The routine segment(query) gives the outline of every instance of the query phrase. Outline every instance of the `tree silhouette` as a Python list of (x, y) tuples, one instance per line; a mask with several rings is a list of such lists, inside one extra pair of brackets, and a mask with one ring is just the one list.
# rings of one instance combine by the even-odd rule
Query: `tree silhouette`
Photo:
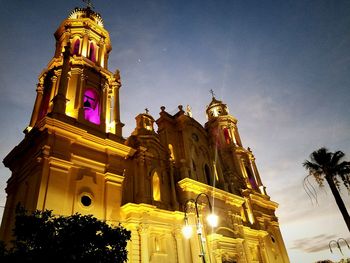
[(69, 216), (53, 216), (52, 211), (47, 210), (43, 211), (36, 211), (30, 214), (22, 208), (17, 209), (15, 226), (13, 231), (15, 239), (12, 242), (12, 247), (8, 250), (2, 248), (1, 262), (105, 262), (127, 262), (127, 252), (126, 248), (127, 242), (130, 238), (130, 232), (121, 226), (111, 226), (104, 222), (97, 219), (91, 215), (84, 215), (76, 214)]
[(330, 152), (325, 148), (323, 147), (315, 151), (310, 154), (310, 161), (306, 160), (302, 165), (309, 171), (309, 175), (314, 177), (319, 185), (319, 186), (323, 186), (324, 180), (326, 180), (336, 201), (336, 202), (341, 213), (350, 232), (350, 218), (346, 208), (338, 190), (340, 190), (341, 181), (348, 190), (350, 190), (350, 162), (342, 161), (345, 155), (343, 152), (339, 151), (334, 152)]

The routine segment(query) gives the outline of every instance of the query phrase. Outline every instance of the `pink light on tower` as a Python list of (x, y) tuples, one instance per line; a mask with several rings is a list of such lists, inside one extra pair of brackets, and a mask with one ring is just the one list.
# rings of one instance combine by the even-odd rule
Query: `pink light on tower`
[(85, 119), (92, 123), (99, 125), (100, 123), (100, 117), (99, 102), (99, 98), (98, 93), (94, 90), (90, 88), (86, 90), (84, 94), (84, 115)]

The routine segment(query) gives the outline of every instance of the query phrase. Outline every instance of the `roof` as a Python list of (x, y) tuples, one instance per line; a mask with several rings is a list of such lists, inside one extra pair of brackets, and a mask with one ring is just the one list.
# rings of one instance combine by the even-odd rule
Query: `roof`
[(72, 10), (68, 17), (68, 19), (76, 19), (85, 18), (89, 18), (95, 22), (102, 27), (103, 27), (104, 23), (102, 18), (100, 14), (94, 11), (89, 7), (83, 8), (76, 7), (74, 10)]

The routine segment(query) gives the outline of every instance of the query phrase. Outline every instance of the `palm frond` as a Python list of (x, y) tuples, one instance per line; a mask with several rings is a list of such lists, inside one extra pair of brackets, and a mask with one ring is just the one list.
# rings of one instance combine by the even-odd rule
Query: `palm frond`
[(321, 148), (317, 150), (312, 153), (311, 153), (310, 157), (311, 161), (312, 161), (317, 164), (321, 166), (328, 165), (330, 162), (332, 158), (332, 153), (328, 151), (328, 149), (324, 147)]
[(339, 162), (345, 155), (342, 151), (336, 151), (332, 156), (330, 165), (332, 166), (336, 166)]
[(304, 190), (308, 196), (310, 200), (312, 205), (313, 205), (313, 198), (315, 199), (315, 203), (318, 205), (317, 193), (315, 189), (308, 179), (309, 179), (310, 175), (308, 175), (304, 178), (303, 182), (303, 186)]
[(303, 165), (305, 168), (306, 169), (310, 171), (319, 171), (321, 168), (318, 164), (310, 162), (311, 161), (306, 160), (303, 164)]

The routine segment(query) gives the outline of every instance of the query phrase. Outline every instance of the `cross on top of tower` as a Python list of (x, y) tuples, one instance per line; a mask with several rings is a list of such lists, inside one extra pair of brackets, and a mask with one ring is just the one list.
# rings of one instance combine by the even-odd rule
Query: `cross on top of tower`
[(211, 93), (213, 99), (215, 96), (215, 94), (213, 90), (211, 88), (209, 92)]
[(86, 2), (87, 7), (91, 9), (94, 9), (94, 7), (91, 0), (82, 0), (85, 4)]

